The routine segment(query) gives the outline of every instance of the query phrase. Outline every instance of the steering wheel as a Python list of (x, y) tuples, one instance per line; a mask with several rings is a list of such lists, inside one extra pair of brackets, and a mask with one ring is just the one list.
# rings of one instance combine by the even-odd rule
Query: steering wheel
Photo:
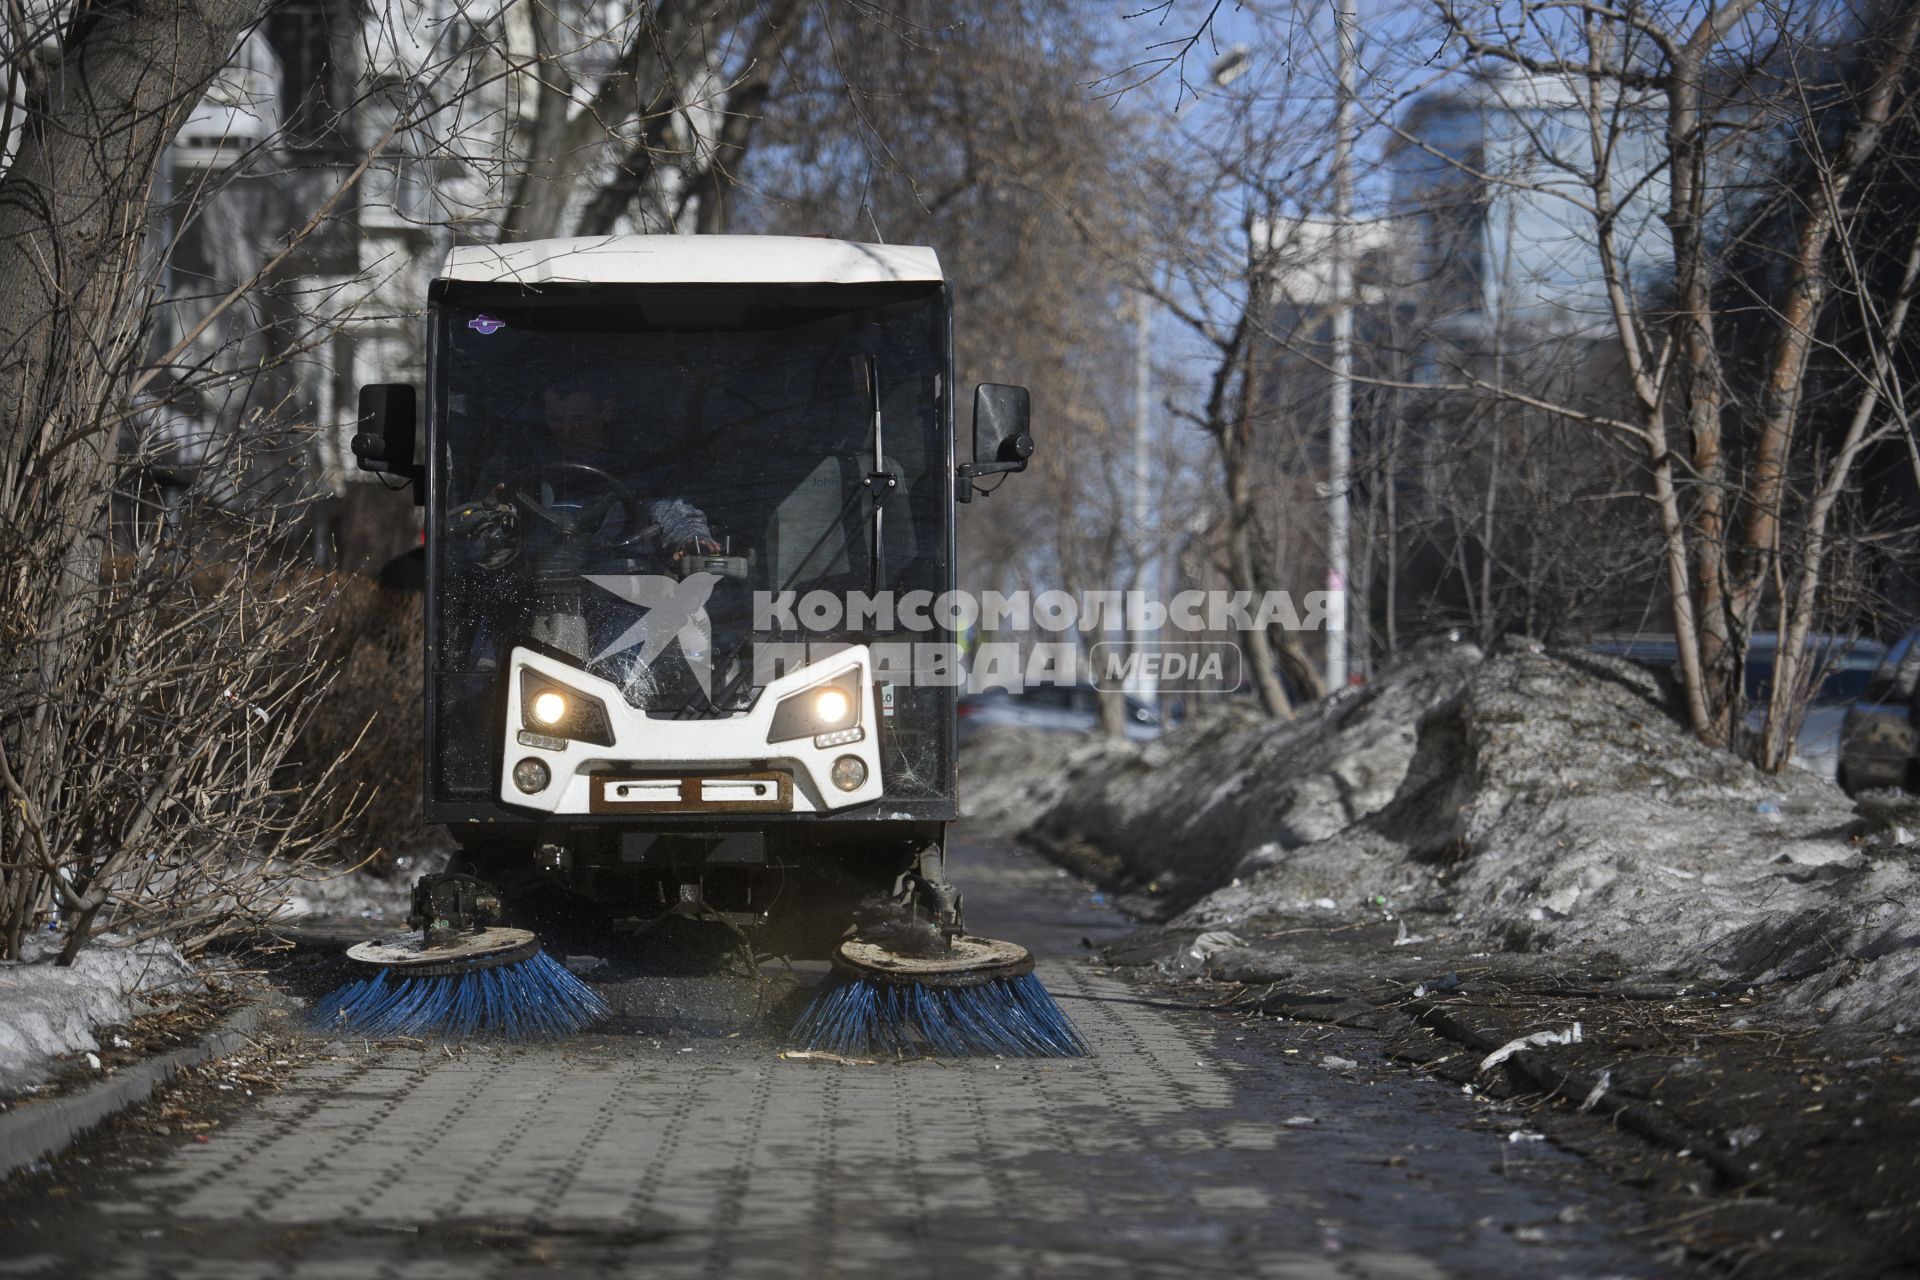
[[(566, 539), (585, 538), (599, 535), (612, 545), (619, 545), (629, 540), (640, 530), (642, 507), (632, 491), (623, 482), (599, 467), (576, 461), (558, 461), (539, 464), (532, 474), (542, 484), (557, 476), (581, 477), (599, 492), (576, 507), (548, 506), (516, 485), (508, 488), (514, 503), (550, 525)], [(621, 510), (621, 521), (616, 533), (601, 535), (601, 527), (610, 511), (617, 507)]]

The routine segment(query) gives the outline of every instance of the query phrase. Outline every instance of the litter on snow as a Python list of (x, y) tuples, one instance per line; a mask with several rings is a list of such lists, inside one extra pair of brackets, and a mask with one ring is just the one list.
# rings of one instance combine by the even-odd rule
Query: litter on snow
[(1488, 1055), (1479, 1065), (1478, 1072), (1484, 1073), (1501, 1064), (1516, 1053), (1528, 1048), (1552, 1045), (1568, 1045), (1581, 1042), (1581, 1023), (1575, 1022), (1571, 1027), (1558, 1032), (1548, 1031), (1538, 1032), (1509, 1041)]

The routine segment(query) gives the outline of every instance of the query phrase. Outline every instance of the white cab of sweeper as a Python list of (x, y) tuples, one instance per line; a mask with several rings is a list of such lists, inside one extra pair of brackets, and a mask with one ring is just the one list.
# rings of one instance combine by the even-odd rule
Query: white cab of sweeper
[[(883, 793), (871, 651), (863, 644), (776, 680), (749, 710), (704, 720), (660, 720), (628, 706), (614, 684), (528, 648), (512, 650), (502, 738), (510, 745), (499, 771), (497, 796), (501, 803), (557, 816), (723, 812), (735, 814), (828, 812), (874, 801)], [(943, 281), (936, 253), (929, 247), (870, 244), (814, 237), (621, 235), (454, 247), (442, 275), (451, 282), (538, 287), (560, 285), (849, 285)], [(529, 710), (532, 678), (567, 701), (595, 708), (602, 742), (547, 735)], [(847, 713), (832, 723), (802, 725), (803, 733), (775, 724), (818, 691), (838, 688), (851, 673)], [(614, 761), (668, 771), (664, 776), (635, 779), (607, 771)], [(740, 769), (750, 760), (773, 766), (719, 777), (696, 777), (695, 770)], [(521, 782), (528, 775), (543, 780), (531, 793)]]
[(871, 244), (814, 237), (624, 235), (564, 238), (505, 244), (458, 246), (450, 252), (442, 276), (449, 281), (522, 284), (859, 284), (893, 282), (940, 282), (944, 277), (934, 249), (922, 246)]

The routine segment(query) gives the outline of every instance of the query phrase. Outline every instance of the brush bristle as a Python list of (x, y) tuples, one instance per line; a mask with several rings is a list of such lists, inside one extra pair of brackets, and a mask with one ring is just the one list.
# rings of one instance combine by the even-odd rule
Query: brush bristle
[(514, 1039), (550, 1039), (578, 1033), (612, 1012), (601, 996), (541, 950), (526, 959), (452, 975), (408, 977), (400, 970), (383, 969), (362, 980), (342, 987), (316, 1005), (310, 1019), (315, 1029), (375, 1037), (440, 1034), (457, 1037), (491, 1033)]
[(878, 983), (865, 979), (841, 980), (820, 991), (797, 1025), (792, 1037), (800, 1048), (851, 1057), (930, 1056), (1078, 1057), (1090, 1052), (1087, 1043), (1035, 975), (1029, 975), (963, 987)]

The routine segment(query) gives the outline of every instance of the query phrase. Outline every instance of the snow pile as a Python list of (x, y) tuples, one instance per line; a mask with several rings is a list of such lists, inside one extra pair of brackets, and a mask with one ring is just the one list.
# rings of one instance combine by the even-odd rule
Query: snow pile
[(1099, 778), (1137, 756), (1139, 748), (1131, 743), (1099, 737), (1075, 736), (1002, 726), (982, 732), (961, 751), (959, 793), (964, 817), (986, 829), (1018, 837), (1060, 800), (1064, 792), (1086, 778)]
[(1440, 643), (1415, 655), (1369, 689), (1324, 703), (1289, 722), (1249, 717), (1223, 728), (1210, 723), (1142, 747), (1111, 745), (1074, 748), (1059, 766), (1048, 768), (1045, 755), (1022, 760), (963, 761), (963, 794), (971, 801), (977, 776), (990, 771), (1018, 777), (1029, 793), (1052, 800), (1019, 834), (1056, 853), (1087, 845), (1118, 864), (1109, 879), (1145, 914), (1162, 917), (1221, 885), (1289, 856), (1292, 851), (1332, 837), (1391, 802), (1415, 752), (1416, 726), (1427, 709), (1453, 692), (1481, 657), (1471, 645)]
[(391, 931), (405, 928), (411, 909), (411, 887), (418, 876), (445, 868), (446, 854), (435, 848), (395, 856), (383, 875), (360, 868), (304, 868), (300, 874), (287, 878), (280, 887), (285, 896), (273, 918), (286, 924), (343, 926), (352, 925)]
[(149, 1008), (144, 998), (165, 990), (197, 990), (203, 981), (171, 943), (156, 940), (118, 946), (112, 938), (97, 939), (67, 968), (53, 964), (56, 942), (37, 938), (27, 942), (27, 961), (0, 963), (0, 1088), (19, 1089), (43, 1079), (55, 1057), (100, 1049), (94, 1033), (99, 1027), (126, 1022)]
[(1163, 742), (1164, 760), (1139, 751), (1063, 789), (1028, 783), (1058, 797), (1028, 833), (1055, 850), (1076, 839), (1098, 850), (1124, 886), (1156, 885), (1186, 928), (1256, 933), (1262, 919), (1382, 902), (1447, 911), (1453, 927), (1507, 952), (1608, 952), (1633, 970), (1712, 982), (1805, 979), (1790, 997), (1821, 1016), (1862, 1024), (1920, 1023), (1920, 928), (1910, 921), (1920, 894), (1920, 858), (1899, 826), (1873, 833), (1837, 788), (1799, 770), (1772, 777), (1692, 739), (1673, 719), (1658, 681), (1634, 667), (1584, 654), (1553, 655), (1511, 640), (1483, 660), (1463, 646), (1406, 663), (1361, 699), (1339, 700), (1311, 717), (1204, 740)]
[(1796, 771), (1772, 778), (1691, 739), (1663, 712), (1650, 676), (1600, 659), (1553, 657), (1516, 643), (1471, 670), (1454, 694), (1430, 709), (1419, 725), (1417, 750), (1392, 801), (1371, 818), (1214, 894), (1190, 911), (1191, 923), (1208, 925), (1265, 914), (1298, 899), (1331, 896), (1345, 905), (1372, 894), (1443, 899), (1461, 923), (1512, 951), (1543, 951), (1578, 945), (1611, 950), (1631, 964), (1707, 976), (1754, 979), (1798, 976), (1824, 966), (1823, 943), (1884, 933), (1883, 904), (1914, 888), (1913, 864), (1906, 857), (1876, 858), (1849, 838), (1857, 826), (1850, 804), (1836, 788)]

